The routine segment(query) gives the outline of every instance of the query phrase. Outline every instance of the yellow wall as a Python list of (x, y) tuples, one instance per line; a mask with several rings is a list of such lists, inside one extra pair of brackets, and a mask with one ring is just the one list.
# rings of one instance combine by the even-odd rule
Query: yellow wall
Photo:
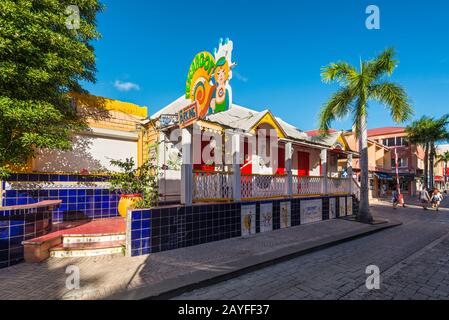
[[(106, 129), (125, 132), (139, 132), (139, 139), (137, 143), (137, 162), (140, 166), (143, 160), (145, 151), (145, 135), (140, 126), (141, 121), (147, 117), (147, 108), (136, 105), (131, 103), (90, 95), (70, 93), (70, 96), (75, 100), (76, 110), (82, 116), (84, 116), (89, 127), (94, 128)], [(15, 169), (15, 171), (22, 171), (29, 172), (33, 171), (33, 159), (30, 159), (25, 167)]]

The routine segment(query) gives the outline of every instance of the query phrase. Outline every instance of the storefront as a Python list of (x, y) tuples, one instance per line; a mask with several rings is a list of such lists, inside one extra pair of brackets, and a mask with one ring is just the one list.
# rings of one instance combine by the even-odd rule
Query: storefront
[(378, 197), (386, 197), (391, 195), (393, 190), (391, 186), (393, 179), (394, 181), (393, 177), (390, 173), (380, 172), (374, 172), (373, 176), (372, 174), (373, 180), (372, 184), (373, 186), (373, 196)]

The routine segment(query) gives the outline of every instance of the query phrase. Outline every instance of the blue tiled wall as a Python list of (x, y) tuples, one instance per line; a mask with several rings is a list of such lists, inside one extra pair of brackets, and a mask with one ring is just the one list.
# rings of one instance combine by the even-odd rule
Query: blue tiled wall
[[(301, 225), (300, 216), (300, 207), (303, 200), (323, 199), (322, 212), (322, 220), (329, 220), (329, 198), (336, 198), (337, 209), (339, 197), (318, 197), (316, 198), (302, 198), (282, 199), (266, 201), (216, 204), (205, 204), (189, 206), (177, 206), (161, 208), (134, 210), (127, 218), (128, 248), (130, 255), (134, 256), (185, 247), (241, 236), (241, 205), (256, 204), (256, 233), (260, 232), (260, 204), (266, 202), (273, 203), (273, 230), (280, 229), (280, 202), (291, 201), (291, 226)], [(356, 212), (357, 202), (353, 201), (353, 212)]]
[[(102, 176), (74, 175), (60, 174), (13, 174), (6, 180), (13, 187), (4, 192), (2, 206), (10, 206), (34, 203), (45, 200), (63, 200), (60, 208), (53, 213), (53, 222), (58, 222), (66, 220), (91, 219), (105, 218), (118, 216), (117, 207), (119, 195), (116, 191), (112, 191), (102, 185), (96, 185), (96, 183), (107, 182), (108, 177)], [(18, 185), (14, 187), (14, 182), (28, 182), (36, 186), (32, 189), (23, 189)], [(60, 183), (70, 182), (73, 186), (63, 187), (60, 188), (50, 185), (55, 182)], [(6, 183), (3, 182), (5, 188)]]
[(52, 213), (47, 210), (47, 208), (38, 208), (14, 210), (0, 210), (0, 268), (6, 267), (18, 263), (22, 261), (24, 257), (24, 251), (22, 241), (32, 239), (46, 234), (49, 230), (51, 223), (51, 219)]

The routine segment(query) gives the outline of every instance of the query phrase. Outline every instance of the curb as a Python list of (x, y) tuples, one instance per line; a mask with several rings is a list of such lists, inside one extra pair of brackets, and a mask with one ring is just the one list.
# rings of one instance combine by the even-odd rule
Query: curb
[(172, 298), (193, 290), (205, 287), (225, 281), (260, 269), (304, 255), (337, 245), (346, 242), (367, 236), (378, 232), (384, 230), (402, 225), (402, 222), (390, 222), (377, 225), (369, 225), (364, 231), (348, 232), (335, 236), (331, 236), (317, 240), (305, 243), (297, 244), (258, 256), (252, 256), (220, 266), (224, 271), (213, 271), (202, 270), (165, 280), (157, 285), (137, 288), (127, 291), (115, 294), (106, 299), (119, 300), (120, 299), (131, 300), (164, 300)]

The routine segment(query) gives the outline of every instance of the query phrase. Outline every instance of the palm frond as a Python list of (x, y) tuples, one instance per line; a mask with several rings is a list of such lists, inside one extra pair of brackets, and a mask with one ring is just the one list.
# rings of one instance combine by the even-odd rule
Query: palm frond
[(327, 133), (333, 120), (337, 119), (341, 119), (348, 115), (352, 111), (351, 105), (354, 99), (355, 98), (351, 89), (349, 88), (343, 88), (338, 91), (332, 95), (332, 96), (329, 100), (322, 108), (319, 115), (319, 126), (320, 130), (325, 134)]
[(367, 63), (364, 69), (365, 73), (370, 79), (374, 80), (386, 75), (390, 76), (394, 70), (398, 62), (398, 61), (394, 59), (395, 52), (394, 48), (388, 48), (382, 52), (379, 56), (372, 60)]
[(321, 69), (321, 78), (324, 83), (329, 83), (335, 81), (340, 82), (345, 84), (350, 82), (354, 79), (359, 75), (354, 67), (348, 63), (344, 62), (338, 62), (336, 63), (331, 63)]
[(409, 120), (413, 115), (413, 109), (409, 103), (407, 95), (404, 89), (400, 85), (390, 82), (383, 82), (378, 84), (372, 85), (369, 89), (370, 96), (374, 99), (382, 103), (390, 110), (391, 116), (395, 122), (403, 122)]

